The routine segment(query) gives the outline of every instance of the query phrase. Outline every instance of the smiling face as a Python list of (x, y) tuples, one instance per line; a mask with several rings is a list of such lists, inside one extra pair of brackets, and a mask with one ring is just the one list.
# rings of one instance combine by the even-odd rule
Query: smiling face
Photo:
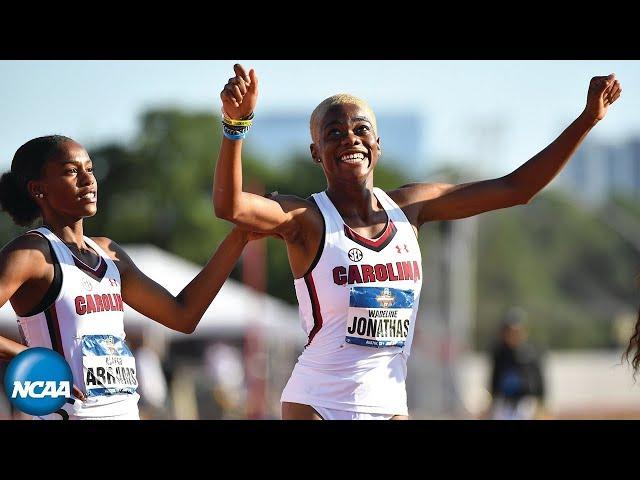
[(312, 119), (312, 134), (314, 142), (310, 147), (314, 161), (321, 163), (328, 181), (337, 180), (360, 183), (370, 177), (377, 163), (380, 153), (379, 139), (375, 130), (375, 119), (368, 108), (354, 103), (343, 103), (330, 106), (322, 116), (316, 120), (315, 126)]
[[(34, 196), (39, 199), (43, 210), (49, 209), (57, 214), (76, 219), (93, 216), (97, 211), (97, 183), (93, 173), (93, 166), (88, 154), (82, 146), (71, 140), (61, 145), (56, 152), (48, 161), (45, 167), (43, 178), (32, 182), (29, 188)], [(37, 194), (44, 195), (39, 198)]]

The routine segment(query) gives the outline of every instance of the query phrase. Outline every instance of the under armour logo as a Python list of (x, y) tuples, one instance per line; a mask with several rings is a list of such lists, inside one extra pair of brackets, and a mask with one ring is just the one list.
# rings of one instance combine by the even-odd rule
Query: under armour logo
[[(400, 254), (402, 253), (402, 249), (400, 244), (396, 245), (396, 249), (398, 254)], [(409, 253), (409, 252), (408, 248), (406, 244), (403, 244), (405, 253), (406, 252)]]
[(109, 283), (110, 281), (111, 286), (117, 287), (118, 285), (118, 284), (117, 280), (113, 279), (114, 278), (109, 278)]

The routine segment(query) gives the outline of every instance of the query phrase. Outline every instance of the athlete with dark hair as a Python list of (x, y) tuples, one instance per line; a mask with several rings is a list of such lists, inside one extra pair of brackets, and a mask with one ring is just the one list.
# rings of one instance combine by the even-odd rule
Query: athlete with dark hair
[(46, 419), (139, 419), (135, 361), (126, 343), (123, 321), (124, 303), (146, 316), (174, 330), (191, 334), (227, 278), (248, 240), (260, 236), (233, 229), (200, 273), (175, 297), (163, 287), (142, 273), (118, 244), (108, 238), (83, 236), (83, 221), (97, 212), (98, 188), (91, 159), (83, 147), (68, 137), (56, 135), (32, 139), (19, 148), (13, 159), (10, 170), (0, 177), (0, 207), (9, 214), (17, 225), (28, 226), (41, 216), (42, 226), (17, 237), (0, 251), (0, 307), (9, 300), (18, 317), (19, 329), (24, 345), (0, 336), (0, 360), (9, 360), (28, 347), (40, 346), (53, 349), (65, 357), (73, 372), (75, 401), (71, 400), (58, 412), (48, 415)]

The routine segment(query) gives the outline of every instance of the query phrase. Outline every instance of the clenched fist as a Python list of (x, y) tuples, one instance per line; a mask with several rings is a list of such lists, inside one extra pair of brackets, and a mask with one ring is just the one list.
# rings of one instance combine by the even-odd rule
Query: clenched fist
[(240, 119), (248, 116), (253, 112), (257, 102), (258, 92), (258, 79), (253, 68), (247, 74), (244, 68), (239, 64), (234, 64), (235, 77), (230, 78), (220, 94), (224, 111), (231, 119)]

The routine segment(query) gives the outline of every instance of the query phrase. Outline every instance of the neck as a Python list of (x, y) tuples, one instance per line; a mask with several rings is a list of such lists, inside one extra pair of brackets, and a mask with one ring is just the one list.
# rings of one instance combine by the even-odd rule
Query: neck
[(83, 228), (83, 219), (63, 219), (49, 216), (45, 216), (43, 219), (43, 225), (50, 229), (55, 234), (64, 242), (68, 244), (75, 244), (79, 249), (85, 247)]
[(377, 200), (373, 193), (373, 179), (371, 174), (363, 183), (344, 182), (339, 180), (330, 182), (326, 192), (334, 205), (343, 217), (349, 217), (356, 216), (364, 220), (368, 219), (371, 215), (377, 211)]

